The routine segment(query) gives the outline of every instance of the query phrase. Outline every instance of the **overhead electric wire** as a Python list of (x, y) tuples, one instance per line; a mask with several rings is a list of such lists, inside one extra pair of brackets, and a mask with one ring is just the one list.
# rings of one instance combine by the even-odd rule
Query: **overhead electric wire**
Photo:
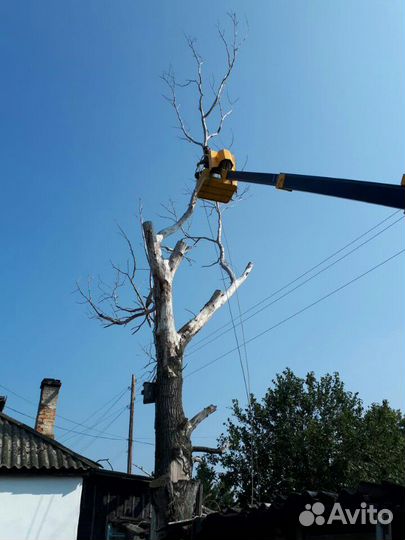
[[(71, 420), (63, 416), (58, 414), (58, 417), (76, 425), (77, 425), (86, 429), (92, 429), (95, 431), (99, 431), (96, 429), (86, 425), (83, 423)], [(96, 412), (91, 415), (85, 420), (83, 421), (85, 422), (100, 411), (105, 408), (107, 404), (111, 402), (114, 398), (110, 399), (106, 404), (99, 408)], [(128, 390), (127, 387), (123, 392), (117, 399), (111, 407), (120, 401), (125, 394)]]
[[(129, 389), (128, 387), (124, 387), (126, 388), (109, 400), (102, 406), (84, 420), (83, 423), (76, 423), (81, 426), (88, 430), (95, 431), (99, 431), (94, 427), (101, 423), (106, 419), (105, 414), (109, 412), (123, 397)], [(91, 418), (107, 407), (111, 403), (110, 407), (104, 412), (102, 416), (98, 417), (98, 420), (90, 426), (85, 425), (84, 421), (85, 423)], [(65, 441), (70, 440), (76, 436), (76, 434), (69, 437), (69, 430), (67, 432), (63, 438), (61, 439)], [(61, 419), (64, 418), (59, 415)], [(73, 430), (70, 430), (71, 431), (73, 434)], [(78, 433), (83, 433), (82, 431)]]
[[(239, 312), (239, 316), (242, 333), (242, 339), (245, 355), (246, 375), (244, 369), (242, 355), (240, 347), (239, 340), (234, 319), (230, 301), (226, 287), (224, 272), (221, 264), (219, 264), (221, 273), (222, 280), (226, 292), (228, 309), (230, 314), (231, 322), (237, 347), (239, 360), (245, 388), (250, 419), (252, 419), (251, 388), (250, 387), (250, 374), (245, 335), (240, 303), (239, 299), (238, 288), (235, 290), (237, 300), (237, 304)], [(251, 503), (253, 506), (254, 500), (254, 435), (252, 430), (251, 435), (251, 460), (250, 464), (251, 468)], [(222, 223), (222, 230), (229, 257), (229, 261), (232, 268), (233, 266), (232, 259), (224, 228)], [(205, 213), (212, 238), (214, 237), (210, 221), (208, 216), (206, 204), (204, 204)], [(219, 221), (222, 218), (217, 207)]]
[[(123, 411), (127, 409), (127, 405), (121, 405), (113, 410), (109, 409), (105, 412), (109, 412), (110, 414), (104, 415), (97, 420), (98, 421), (88, 428), (91, 431), (96, 432), (95, 435), (98, 433), (105, 433), (107, 428), (100, 426), (109, 420), (117, 414), (117, 412)], [(74, 431), (70, 436), (67, 432), (67, 437), (63, 439), (64, 444), (65, 443), (70, 440), (71, 441), (82, 434), (85, 434), (89, 431), (85, 430), (80, 431)], [(99, 426), (102, 428), (98, 429), (94, 426)]]
[[(36, 405), (33, 401), (21, 395), (9, 388), (5, 386), (0, 384), (0, 387), (7, 391), (8, 393), (13, 395), (19, 398), (32, 405)], [(62, 415), (58, 414), (58, 418), (66, 421), (78, 426), (95, 431), (99, 431), (99, 430), (92, 428), (81, 423), (70, 419)], [(101, 410), (112, 401), (117, 397), (115, 395), (102, 406), (94, 413), (87, 418), (88, 419)], [(58, 428), (67, 432), (65, 436), (71, 432), (77, 434), (82, 433), (69, 428), (63, 428), (58, 426)], [(121, 390), (119, 394), (121, 398), (128, 389), (127, 386), (121, 396)], [(31, 418), (35, 420), (36, 418), (33, 416), (28, 415), (24, 413), (24, 415)], [(10, 407), (6, 405), (10, 410), (15, 410)], [(111, 437), (115, 437), (116, 436), (110, 433)]]
[[(80, 435), (96, 439), (101, 439), (117, 441), (127, 441), (127, 437), (116, 436), (98, 435), (88, 433), (76, 432)], [(6, 404), (5, 408), (13, 412), (34, 420), (37, 418), (27, 413), (18, 410), (7, 405)], [(140, 440), (142, 438), (136, 438), (133, 440), (139, 444), (141, 444), (150, 446), (154, 446), (154, 443), (152, 443)], [(55, 428), (60, 430), (65, 431), (68, 429), (55, 424)], [(114, 420), (114, 421), (127, 409), (126, 405), (119, 414)], [(65, 446), (66, 445), (59, 440), (55, 441)], [(104, 431), (100, 433), (108, 433)], [(108, 425), (110, 425), (114, 422), (112, 422)]]
[[(242, 341), (244, 352), (246, 369), (247, 381), (249, 396), (248, 402), (250, 403), (251, 388), (250, 379), (250, 370), (246, 342), (244, 326), (242, 317), (242, 313), (239, 295), (239, 289), (237, 288), (235, 292), (237, 303), (238, 310), (241, 329), (242, 337)], [(233, 262), (229, 245), (225, 231), (224, 229), (223, 232), (225, 242), (229, 256), (229, 260), (232, 268), (233, 266)]]
[[(90, 441), (87, 445), (82, 446), (80, 451), (82, 452), (86, 450), (94, 443), (97, 438), (104, 438), (101, 436), (94, 436), (94, 440)], [(119, 414), (115, 416), (113, 420), (106, 426), (106, 430), (122, 415), (124, 411), (128, 409), (127, 405)], [(152, 443), (140, 440), (137, 438), (133, 438), (133, 442), (144, 445), (150, 446), (154, 446), (154, 443)], [(124, 439), (127, 440), (127, 438)]]
[[(236, 322), (236, 326), (240, 325), (286, 297), (332, 267), (376, 238), (390, 228), (402, 220), (403, 220), (403, 215), (399, 219), (390, 224), (380, 231), (334, 261), (280, 296), (259, 309), (247, 317)], [(202, 344), (197, 348), (188, 353), (187, 357), (192, 355), (221, 337), (233, 328), (229, 328), (221, 334)], [(250, 311), (252, 311), (253, 307), (257, 307), (265, 301), (273, 297), (289, 286), (287, 285), (279, 289), (264, 299), (247, 310), (242, 315), (242, 317)], [(300, 278), (296, 278), (290, 285), (297, 281)], [(220, 329), (225, 328), (228, 324), (221, 326)], [(211, 334), (212, 335), (218, 331), (218, 330)], [(319, 267), (321, 263), (316, 266)], [(300, 276), (303, 277), (304, 274)]]
[[(225, 292), (227, 299), (227, 304), (231, 320), (232, 327), (234, 332), (235, 341), (237, 346), (238, 356), (242, 374), (244, 385), (245, 390), (248, 402), (249, 404), (249, 393), (246, 375), (244, 369), (242, 356), (240, 348), (239, 341), (233, 316), (232, 310), (230, 304), (230, 299), (227, 291), (224, 272), (220, 262), (219, 264), (222, 281), (224, 285)], [(212, 239), (214, 239), (214, 235), (209, 218), (206, 204), (203, 204), (208, 225)], [(220, 221), (221, 217), (218, 212), (218, 218)]]
[(32, 405), (35, 405), (35, 403), (27, 398), (21, 395), (16, 392), (5, 386), (0, 384), (0, 387), (7, 391), (9, 393), (19, 398)]
[[(250, 379), (250, 371), (244, 326), (238, 288), (235, 291), (239, 316), (242, 335), (242, 340), (244, 352), (247, 377), (248, 397), (247, 403), (248, 407), (249, 420), (251, 425), (250, 442), (251, 447), (250, 449), (251, 495), (251, 505), (254, 505), (254, 495), (255, 489), (254, 480), (255, 474), (254, 453), (254, 449), (256, 445), (255, 436), (253, 429), (253, 418), (252, 397)], [(223, 233), (225, 242), (229, 256), (229, 260), (232, 267), (233, 267), (233, 263), (230, 249), (226, 234), (224, 229)]]
[[(114, 437), (97, 435), (86, 433), (76, 432), (78, 433), (85, 436), (95, 438), (100, 438), (110, 440), (126, 440), (126, 438), (124, 437)], [(31, 419), (35, 420), (35, 417), (31, 415), (15, 409), (7, 405), (6, 404), (5, 408), (23, 416), (27, 417)], [(55, 424), (55, 428), (65, 431), (68, 428), (64, 428)], [(62, 444), (64, 444), (60, 441), (56, 441), (61, 443)]]
[[(71, 428), (65, 428), (55, 423), (55, 428), (66, 432), (64, 436), (65, 436), (72, 432), (74, 435), (118, 441), (119, 440), (127, 441), (127, 437), (123, 437), (113, 434), (107, 432), (106, 429), (100, 430), (93, 427), (87, 426), (82, 423), (74, 421), (58, 414), (58, 418), (60, 418), (90, 430), (97, 432), (99, 434), (93, 434), (86, 431), (77, 431)], [(103, 409), (110, 403), (115, 400), (109, 409), (110, 410), (123, 396), (129, 389), (129, 387), (125, 387), (125, 389), (116, 394), (90, 415), (87, 419), (89, 419)], [(0, 387), (7, 391), (9, 393), (16, 396), (30, 404), (35, 405), (35, 403), (7, 387), (0, 384)], [(35, 421), (36, 417), (30, 414), (18, 410), (6, 404), (5, 408), (16, 413)], [(98, 424), (109, 419), (117, 413), (117, 409), (110, 414), (99, 419)], [(136, 438), (133, 441), (141, 444), (153, 446), (155, 444), (140, 440), (144, 437)], [(128, 407), (126, 404), (124, 407), (120, 407), (118, 411), (120, 416)], [(65, 444), (66, 441), (62, 438), (57, 440), (61, 444)]]
[[(115, 423), (118, 418), (127, 410), (127, 406), (125, 406), (107, 425), (104, 430), (108, 430), (109, 427), (114, 423)], [(88, 444), (80, 447), (80, 451), (82, 452), (86, 450), (99, 438), (104, 438), (100, 435), (96, 435), (93, 439), (92, 441), (88, 442)]]
[[(347, 244), (337, 250), (289, 282), (258, 302), (253, 305), (245, 311), (242, 315), (245, 315), (251, 311), (298, 281), (349, 247), (357, 242), (362, 238), (366, 236), (371, 232), (376, 229), (402, 211), (400, 210), (394, 212), (360, 235), (355, 238)], [(222, 325), (212, 332), (208, 334), (189, 347), (190, 351), (186, 354), (189, 356), (202, 348), (201, 344), (222, 330), (228, 327), (230, 324), (229, 322)], [(403, 219), (403, 215), (402, 217), (381, 231), (375, 236), (372, 239), (385, 231), (395, 224)], [(215, 340), (210, 340), (209, 343), (210, 343)], [(229, 328), (226, 332), (230, 330)]]
[[(246, 342), (247, 344), (254, 341), (273, 330), (281, 326), (292, 319), (301, 314), (349, 286), (377, 269), (381, 267), (405, 252), (405, 248), (404, 248), (394, 254), (371, 268), (342, 285), (333, 290), (297, 311), (268, 328), (250, 338)], [(186, 375), (185, 378), (197, 373), (236, 351), (238, 348), (234, 348), (229, 350), (210, 361), (204, 364)]]

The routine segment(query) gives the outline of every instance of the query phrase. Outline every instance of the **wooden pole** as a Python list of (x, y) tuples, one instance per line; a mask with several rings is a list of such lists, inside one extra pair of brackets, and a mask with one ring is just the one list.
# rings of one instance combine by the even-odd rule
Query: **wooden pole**
[(132, 375), (131, 386), (130, 409), (129, 425), (128, 442), (128, 452), (127, 469), (127, 473), (130, 474), (132, 473), (133, 449), (133, 433), (134, 411), (134, 406), (136, 391), (136, 380), (135, 375)]

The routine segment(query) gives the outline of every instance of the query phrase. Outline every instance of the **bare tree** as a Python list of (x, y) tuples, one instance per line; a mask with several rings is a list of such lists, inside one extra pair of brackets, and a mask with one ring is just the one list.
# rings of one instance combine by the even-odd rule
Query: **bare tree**
[[(100, 283), (101, 297), (96, 301), (89, 290), (78, 289), (91, 309), (94, 316), (106, 326), (130, 326), (135, 333), (146, 324), (150, 326), (153, 334), (154, 346), (156, 395), (155, 414), (155, 435), (156, 439), (154, 479), (151, 484), (153, 496), (153, 538), (164, 538), (168, 522), (192, 518), (198, 485), (192, 478), (193, 451), (192, 434), (199, 424), (216, 410), (216, 405), (208, 405), (188, 420), (184, 412), (182, 395), (183, 385), (183, 359), (187, 345), (246, 280), (252, 268), (249, 262), (241, 276), (236, 276), (226, 259), (222, 236), (222, 214), (218, 204), (213, 205), (213, 215), (216, 219), (216, 234), (214, 238), (190, 234), (188, 225), (198, 203), (195, 189), (182, 216), (176, 216), (174, 210), (170, 209), (173, 219), (170, 225), (156, 233), (151, 221), (142, 221), (142, 230), (146, 256), (150, 270), (150, 288), (146, 293), (141, 291), (136, 283), (137, 265), (133, 247), (125, 233), (121, 231), (129, 248), (130, 262), (125, 269), (115, 265), (116, 279), (111, 289)], [(237, 17), (231, 13), (231, 38), (227, 37), (223, 29), (218, 28), (220, 39), (225, 49), (226, 67), (216, 86), (212, 80), (207, 90), (203, 70), (203, 60), (196, 48), (195, 40), (187, 37), (187, 43), (196, 64), (196, 77), (179, 84), (171, 70), (162, 77), (169, 91), (167, 98), (175, 112), (182, 138), (206, 152), (210, 142), (221, 133), (225, 121), (232, 111), (223, 108), (225, 90), (235, 64), (240, 44)], [(178, 330), (176, 326), (173, 305), (173, 282), (177, 271), (192, 249), (204, 240), (213, 243), (219, 252), (217, 262), (226, 274), (230, 283), (222, 290), (216, 290), (198, 313)], [(201, 134), (199, 138), (190, 131), (183, 117), (177, 95), (177, 89), (191, 86), (196, 90)], [(121, 302), (119, 292), (123, 286), (128, 286), (132, 294), (134, 305), (126, 306)], [(170, 239), (175, 236), (181, 237), (169, 247)], [(194, 447), (194, 451), (201, 451), (201, 447)]]

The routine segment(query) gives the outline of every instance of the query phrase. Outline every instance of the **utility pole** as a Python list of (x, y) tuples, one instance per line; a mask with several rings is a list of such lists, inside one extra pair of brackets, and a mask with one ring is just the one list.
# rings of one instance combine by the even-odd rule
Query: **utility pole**
[(132, 375), (131, 385), (131, 389), (130, 406), (129, 405), (130, 413), (129, 422), (128, 445), (128, 450), (127, 469), (127, 473), (130, 474), (132, 473), (133, 448), (133, 432), (134, 410), (134, 406), (136, 390), (136, 379), (135, 375)]

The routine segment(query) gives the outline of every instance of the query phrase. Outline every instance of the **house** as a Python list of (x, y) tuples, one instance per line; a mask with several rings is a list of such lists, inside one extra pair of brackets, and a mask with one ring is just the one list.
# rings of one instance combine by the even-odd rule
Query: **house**
[(61, 383), (54, 379), (44, 379), (41, 384), (41, 395), (34, 429), (3, 413), (6, 398), (0, 399), (0, 540), (112, 540), (116, 538), (127, 538), (125, 531), (131, 530), (130, 523), (138, 531), (138, 524), (149, 520), (150, 509), (149, 496), (149, 481), (146, 477), (105, 470), (97, 463), (73, 451), (55, 440), (54, 429), (57, 402)]
[(78, 528), (77, 540), (115, 540), (122, 539), (131, 540), (143, 535), (144, 530), (149, 528), (151, 510), (149, 492), (149, 478), (101, 469), (90, 471), (84, 478)]

